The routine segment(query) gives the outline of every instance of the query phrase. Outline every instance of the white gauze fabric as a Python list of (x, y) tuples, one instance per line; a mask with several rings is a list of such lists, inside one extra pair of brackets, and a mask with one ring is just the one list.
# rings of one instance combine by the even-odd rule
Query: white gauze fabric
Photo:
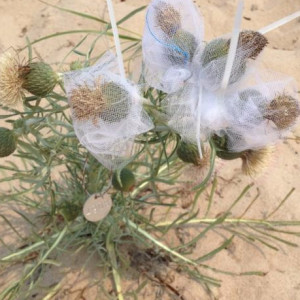
[(220, 131), (214, 130), (219, 135), (226, 134), (228, 138), (228, 146), (230, 151), (234, 152), (238, 152), (249, 149), (260, 149), (275, 143), (280, 139), (286, 136), (299, 120), (300, 110), (297, 88), (297, 84), (293, 78), (271, 71), (257, 68), (250, 74), (241, 81), (237, 89), (229, 89), (225, 96), (223, 101), (224, 111), (224, 126)]
[(153, 124), (150, 118), (145, 112), (142, 105), (143, 100), (136, 85), (120, 76), (118, 70), (117, 59), (112, 53), (108, 52), (93, 66), (81, 70), (69, 72), (64, 74), (65, 87), (70, 104), (75, 132), (79, 140), (98, 161), (106, 167), (113, 170), (124, 167), (134, 154), (134, 140), (137, 135), (148, 131), (153, 128)]
[[(229, 151), (237, 152), (249, 149), (259, 149), (275, 142), (286, 135), (295, 124), (300, 113), (296, 85), (293, 79), (262, 68), (256, 60), (268, 42), (265, 37), (257, 32), (251, 31), (240, 31), (238, 44), (227, 88), (225, 90), (221, 88), (231, 41), (231, 35), (223, 35), (202, 46), (203, 23), (192, 1), (177, 1), (155, 0), (150, 4), (147, 12), (145, 34), (143, 40), (143, 47), (145, 70), (145, 77), (149, 85), (168, 93), (162, 104), (165, 108), (168, 119), (168, 125), (181, 136), (183, 140), (199, 145), (214, 135), (227, 136)], [(184, 29), (190, 33), (197, 42), (197, 47), (191, 59), (186, 61), (181, 51), (172, 51), (170, 56), (170, 49), (179, 47), (188, 53), (194, 44), (182, 34), (176, 34)], [(185, 14), (188, 10), (191, 17)], [(190, 24), (198, 24), (192, 28)]]

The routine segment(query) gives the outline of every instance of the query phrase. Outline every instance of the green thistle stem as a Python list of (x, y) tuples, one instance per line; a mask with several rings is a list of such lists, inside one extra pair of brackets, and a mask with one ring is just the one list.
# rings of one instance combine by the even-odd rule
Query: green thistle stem
[(187, 263), (192, 265), (197, 266), (197, 263), (183, 256), (177, 252), (171, 249), (153, 237), (136, 224), (129, 220), (124, 218), (124, 222), (137, 231), (145, 237), (154, 243), (154, 244), (168, 252), (172, 255)]
[(117, 270), (117, 260), (113, 242), (111, 239), (111, 235), (113, 227), (112, 226), (107, 235), (106, 244), (106, 246), (111, 263), (113, 276), (117, 294), (118, 300), (124, 300), (123, 293), (122, 294), (121, 280), (120, 276)]
[[(300, 221), (267, 221), (263, 219), (228, 219), (230, 218), (223, 220), (223, 223), (234, 224), (253, 224), (269, 226), (269, 227), (276, 226), (300, 226)], [(203, 224), (209, 224), (213, 223), (217, 221), (218, 220), (214, 218), (210, 219), (203, 218), (205, 219), (194, 219), (187, 222), (181, 221), (179, 221), (174, 223), (174, 221), (170, 221), (162, 222), (155, 224), (155, 227), (167, 227), (171, 225), (179, 226), (182, 224), (186, 225)]]

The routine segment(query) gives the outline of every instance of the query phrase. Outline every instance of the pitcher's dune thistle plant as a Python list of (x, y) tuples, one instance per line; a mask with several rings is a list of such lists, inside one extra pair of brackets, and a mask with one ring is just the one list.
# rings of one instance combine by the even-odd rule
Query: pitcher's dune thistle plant
[(16, 150), (17, 144), (17, 138), (15, 134), (14, 135), (14, 131), (3, 127), (0, 127), (0, 157), (6, 157), (10, 155)]
[(276, 125), (278, 129), (282, 130), (287, 129), (293, 126), (296, 122), (300, 115), (300, 109), (299, 102), (294, 98), (286, 94), (282, 94), (275, 97), (270, 103), (266, 110), (265, 118), (272, 121)]
[[(269, 129), (277, 140), (281, 134), (279, 128), (288, 128), (295, 123), (299, 113), (295, 94), (285, 95), (281, 90), (291, 90), (287, 79), (281, 85), (276, 81), (264, 82), (255, 72), (255, 80), (228, 88), (220, 84), (226, 64), (218, 65), (218, 58), (225, 62), (228, 55), (230, 40), (221, 38), (210, 43), (212, 59), (205, 57), (220, 76), (214, 81), (215, 74), (202, 73), (200, 61), (203, 40), (201, 16), (197, 14), (192, 0), (153, 0), (153, 13), (145, 32), (148, 63), (151, 77), (160, 81), (167, 79), (162, 87), (167, 90), (156, 90), (158, 86), (145, 87), (143, 97), (137, 85), (122, 75), (122, 67), (116, 69), (122, 58), (106, 52), (95, 64), (91, 54), (99, 35), (93, 44), (74, 51), (89, 40), (84, 38), (70, 53), (86, 60), (84, 66), (72, 64), (70, 69), (79, 71), (64, 73), (64, 87), (56, 93), (49, 93), (58, 78), (46, 64), (16, 64), (12, 78), (18, 79), (20, 98), (14, 102), (23, 102), (25, 89), (40, 96), (47, 95), (44, 105), (37, 108), (26, 101), (26, 112), (4, 106), (6, 113), (1, 117), (15, 129), (0, 128), (0, 155), (7, 156), (15, 150), (17, 141), (20, 165), (3, 158), (0, 173), (10, 173), (0, 181), (9, 184), (9, 192), (0, 188), (0, 200), (5, 204), (15, 204), (14, 215), (2, 216), (3, 221), (17, 237), (9, 246), (1, 238), (4, 253), (0, 261), (5, 273), (15, 272), (15, 266), (22, 268), (19, 277), (0, 287), (0, 299), (42, 299), (63, 298), (67, 295), (63, 279), (48, 288), (43, 283), (48, 271), (65, 276), (60, 263), (65, 267), (64, 255), (72, 257), (79, 253), (82, 264), (79, 271), (89, 271), (90, 258), (99, 265), (99, 276), (94, 276), (91, 288), (98, 288), (96, 293), (88, 287), (80, 291), (75, 286), (70, 293), (92, 292), (97, 299), (137, 299), (149, 284), (153, 296), (153, 285), (171, 294), (160, 293), (159, 298), (184, 299), (214, 297), (212, 288), (220, 286), (221, 281), (214, 277), (214, 272), (237, 276), (266, 276), (265, 272), (245, 270), (241, 273), (234, 273), (213, 262), (214, 255), (226, 255), (226, 249), (240, 240), (256, 247), (265, 246), (277, 251), (280, 243), (296, 247), (285, 235), (296, 238), (300, 234), (286, 226), (300, 226), (300, 221), (270, 219), (295, 190), (293, 188), (278, 206), (265, 216), (247, 218), (247, 212), (258, 197), (260, 192), (245, 210), (239, 201), (247, 201), (252, 185), (247, 185), (235, 199), (228, 199), (218, 206), (228, 179), (215, 175), (211, 185), (216, 155), (224, 160), (241, 159), (243, 172), (253, 177), (265, 165), (272, 150), (267, 147), (272, 139), (266, 134)], [(238, 77), (265, 46), (265, 41), (259, 33), (249, 31), (241, 33), (238, 54), (244, 51), (238, 70), (234, 67), (232, 71)], [(129, 265), (146, 277), (141, 284), (121, 286)], [(191, 295), (188, 283), (200, 284), (209, 295)], [(28, 226), (20, 234), (14, 223), (16, 215)], [(138, 39), (129, 49), (137, 55), (141, 45)], [(110, 22), (116, 26), (133, 16), (132, 12), (118, 22)], [(5, 91), (14, 99), (18, 98), (9, 88)], [(119, 37), (134, 42), (135, 38), (123, 35)], [(115, 284), (115, 291), (110, 290), (112, 278)], [(191, 140), (200, 142), (196, 145), (185, 142)], [(281, 95), (270, 99), (267, 95)], [(201, 247), (208, 239), (208, 247)], [(71, 105), (71, 116), (66, 100)], [(199, 149), (204, 154), (200, 160)], [(91, 19), (88, 14), (79, 15)], [(155, 38), (163, 38), (160, 44)], [(206, 143), (210, 145), (210, 151), (206, 149)], [(141, 74), (141, 81), (147, 77)], [(182, 182), (185, 187), (181, 194)]]
[(25, 90), (36, 96), (40, 97), (44, 97), (52, 91), (59, 80), (59, 76), (52, 69), (48, 64), (41, 62), (35, 62), (21, 63), (19, 60), (18, 55), (10, 52), (4, 52), (0, 57), (0, 104), (10, 107), (14, 107), (23, 102), (25, 94)]

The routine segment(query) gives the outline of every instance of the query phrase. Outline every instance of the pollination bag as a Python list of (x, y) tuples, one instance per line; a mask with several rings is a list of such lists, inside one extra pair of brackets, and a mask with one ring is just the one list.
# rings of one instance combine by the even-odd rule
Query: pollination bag
[(197, 61), (197, 56), (199, 55), (203, 40), (203, 25), (202, 18), (196, 10), (192, 1), (170, 0), (154, 0), (149, 6), (146, 15), (146, 23), (142, 42), (146, 81), (152, 86), (167, 93), (173, 93), (183, 86), (184, 82), (192, 76), (194, 66), (193, 62)]
[(210, 139), (214, 140), (219, 147), (221, 143), (224, 151), (236, 153), (250, 149), (261, 149), (275, 142), (289, 133), (291, 128), (297, 123), (300, 113), (296, 83), (292, 78), (263, 68), (259, 62), (261, 53), (268, 43), (264, 35), (259, 32), (248, 30), (244, 30), (239, 33), (237, 46), (227, 86), (222, 86), (231, 44), (231, 35), (225, 35), (217, 38), (207, 43), (203, 43), (203, 21), (192, 1), (181, 1), (153, 0), (149, 6), (146, 17), (145, 33), (143, 39), (143, 46), (145, 77), (149, 85), (167, 93), (163, 103), (168, 120), (169, 127), (179, 134), (184, 141), (197, 145), (201, 153), (201, 144)]
[(113, 170), (124, 167), (134, 154), (134, 140), (137, 135), (148, 131), (154, 127), (150, 118), (143, 109), (143, 100), (136, 85), (128, 80), (121, 77), (118, 72), (118, 66), (116, 57), (112, 53), (108, 52), (93, 66), (83, 69), (66, 73), (64, 75), (65, 87), (70, 105), (75, 132), (79, 140), (98, 161), (106, 167)]
[(297, 93), (297, 85), (294, 79), (285, 75), (261, 68), (257, 65), (254, 72), (250, 72), (237, 86), (227, 89), (224, 94), (215, 93), (205, 90), (203, 94), (201, 116), (201, 121), (202, 139), (217, 135), (217, 136), (226, 138), (226, 150), (230, 152), (239, 152), (250, 149), (254, 150), (263, 148), (269, 145), (275, 144), (278, 140), (288, 135), (290, 131), (298, 122), (300, 113), (300, 108)]

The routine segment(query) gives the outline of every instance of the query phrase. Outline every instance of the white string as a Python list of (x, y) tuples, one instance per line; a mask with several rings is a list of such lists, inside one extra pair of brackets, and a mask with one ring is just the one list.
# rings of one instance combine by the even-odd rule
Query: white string
[(300, 17), (300, 11), (298, 11), (294, 13), (279, 20), (259, 30), (259, 33), (264, 34), (265, 34), (277, 28), (286, 24), (299, 17)]
[(226, 89), (229, 83), (231, 73), (234, 62), (235, 57), (238, 45), (240, 31), (242, 20), (243, 8), (244, 6), (244, 2), (245, 1), (241, 0), (238, 5), (236, 14), (235, 19), (234, 26), (230, 43), (230, 47), (227, 59), (226, 64), (224, 75), (222, 80), (221, 89), (224, 90)]
[(114, 11), (112, 0), (107, 0), (108, 12), (109, 12), (110, 20), (114, 38), (115, 45), (117, 56), (118, 63), (120, 74), (123, 78), (124, 79), (126, 78), (124, 65), (123, 61), (123, 57), (121, 47), (118, 30), (115, 16)]

